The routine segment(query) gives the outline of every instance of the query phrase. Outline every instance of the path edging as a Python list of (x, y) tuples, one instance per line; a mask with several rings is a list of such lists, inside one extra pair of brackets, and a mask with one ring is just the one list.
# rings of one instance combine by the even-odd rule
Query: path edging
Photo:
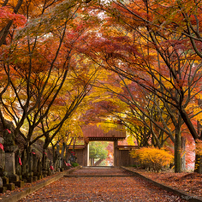
[(21, 192), (15, 193), (12, 194), (7, 197), (5, 196), (1, 197), (0, 202), (16, 202), (21, 199), (43, 187), (50, 184), (63, 177), (64, 175), (69, 174), (75, 171), (76, 170), (81, 168), (81, 166), (78, 166), (72, 169), (68, 170), (67, 170), (57, 174), (56, 172), (55, 177), (53, 174), (53, 177), (42, 182), (40, 182), (34, 186), (32, 187), (27, 188)]
[(142, 178), (152, 183), (161, 188), (167, 190), (165, 191), (171, 192), (181, 197), (181, 198), (186, 200), (190, 202), (202, 202), (202, 198), (200, 197), (188, 194), (185, 192), (177, 190), (171, 187), (164, 184), (159, 183), (138, 173), (127, 168), (128, 167), (121, 166), (121, 168), (133, 173), (133, 174)]

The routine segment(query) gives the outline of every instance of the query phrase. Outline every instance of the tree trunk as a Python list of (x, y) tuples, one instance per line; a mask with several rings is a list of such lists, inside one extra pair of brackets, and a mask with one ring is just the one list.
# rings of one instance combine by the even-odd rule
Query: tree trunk
[(68, 161), (68, 156), (69, 148), (73, 140), (73, 138), (71, 138), (71, 140), (69, 144), (70, 145), (66, 145), (66, 150), (65, 161)]
[(178, 127), (176, 127), (175, 132), (175, 136), (174, 151), (174, 157), (175, 169), (175, 173), (178, 173), (182, 171), (181, 168), (181, 137), (180, 128)]
[(56, 157), (55, 152), (55, 145), (52, 144), (52, 149), (53, 159), (53, 163), (55, 166), (56, 159), (55, 155)]
[(91, 166), (94, 166), (94, 158), (89, 159), (91, 160), (90, 163), (91, 161)]
[[(198, 154), (195, 154), (195, 165), (194, 172), (198, 172), (196, 173), (202, 174), (202, 156)], [(202, 133), (199, 139), (202, 140)], [(196, 141), (195, 144), (197, 144)]]
[(31, 150), (29, 144), (28, 146), (28, 142), (26, 146), (25, 144), (24, 150), (26, 154), (26, 155), (23, 156), (24, 159), (26, 156), (26, 174), (30, 172), (31, 172), (31, 159), (30, 152)]
[(95, 166), (99, 166), (102, 162), (103, 160), (104, 162), (104, 159), (100, 159), (93, 165)]
[(197, 154), (196, 153), (195, 160), (195, 167), (194, 172), (196, 172), (200, 174), (202, 174), (202, 156)]
[(61, 154), (61, 158), (64, 159), (64, 154), (66, 146), (66, 145), (63, 141), (63, 145)]
[(181, 137), (181, 145), (182, 155), (181, 159), (182, 167), (182, 171), (185, 171), (186, 170), (186, 166), (185, 153), (186, 143), (186, 139), (183, 137)]
[(191, 134), (194, 139), (195, 140), (199, 138), (199, 136), (196, 131), (190, 119), (184, 109), (179, 110), (180, 113), (182, 118), (183, 119)]

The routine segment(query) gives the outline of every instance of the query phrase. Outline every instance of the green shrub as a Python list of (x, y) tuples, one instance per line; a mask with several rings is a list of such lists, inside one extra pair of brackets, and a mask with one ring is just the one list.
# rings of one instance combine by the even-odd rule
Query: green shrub
[(137, 168), (141, 167), (139, 166), (141, 165), (132, 165), (132, 167)]
[(75, 162), (73, 162), (70, 164), (74, 167), (80, 166), (79, 165), (79, 164)]

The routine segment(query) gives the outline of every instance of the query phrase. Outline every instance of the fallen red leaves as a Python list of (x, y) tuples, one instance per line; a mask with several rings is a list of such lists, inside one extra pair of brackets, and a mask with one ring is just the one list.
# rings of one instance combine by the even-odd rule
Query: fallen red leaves
[[(111, 201), (116, 202), (120, 201), (129, 202), (150, 202), (148, 201), (157, 202), (175, 202), (179, 201), (181, 202), (185, 201), (176, 196), (160, 188), (153, 185), (153, 184), (134, 176), (135, 177), (85, 177), (67, 178), (63, 178), (45, 187), (21, 200), (19, 202), (37, 201), (50, 202), (50, 201), (69, 202), (83, 202), (88, 201), (88, 202)], [(72, 174), (86, 174), (88, 175), (93, 173), (100, 174), (127, 174), (119, 169), (96, 169), (88, 171), (84, 169), (75, 172)]]
[(181, 173), (165, 172), (158, 173), (150, 172), (144, 170), (131, 168), (131, 170), (133, 170), (153, 180), (164, 184), (172, 187), (176, 189), (202, 197), (202, 175), (197, 173), (184, 173), (186, 172)]
[(53, 177), (54, 176), (60, 174), (58, 173), (55, 174), (51, 176), (48, 176), (44, 178), (43, 178), (40, 180), (38, 180), (32, 183), (25, 183), (25, 184), (22, 188), (16, 187), (15, 186), (15, 190), (11, 191), (8, 190), (4, 193), (0, 193), (0, 202), (2, 199), (1, 197), (9, 197), (9, 195), (19, 192), (21, 192), (27, 188), (35, 186), (37, 184), (47, 180)]

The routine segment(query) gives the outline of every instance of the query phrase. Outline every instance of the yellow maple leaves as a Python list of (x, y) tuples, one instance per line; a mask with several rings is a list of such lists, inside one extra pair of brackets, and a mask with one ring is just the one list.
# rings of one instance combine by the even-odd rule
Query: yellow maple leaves
[(169, 166), (170, 164), (173, 160), (173, 155), (172, 155), (168, 152), (164, 150), (151, 147), (148, 148), (144, 147), (143, 148), (136, 150), (131, 151), (130, 154), (132, 157), (137, 159), (141, 165), (147, 168), (153, 169), (155, 171), (159, 171), (164, 167)]

